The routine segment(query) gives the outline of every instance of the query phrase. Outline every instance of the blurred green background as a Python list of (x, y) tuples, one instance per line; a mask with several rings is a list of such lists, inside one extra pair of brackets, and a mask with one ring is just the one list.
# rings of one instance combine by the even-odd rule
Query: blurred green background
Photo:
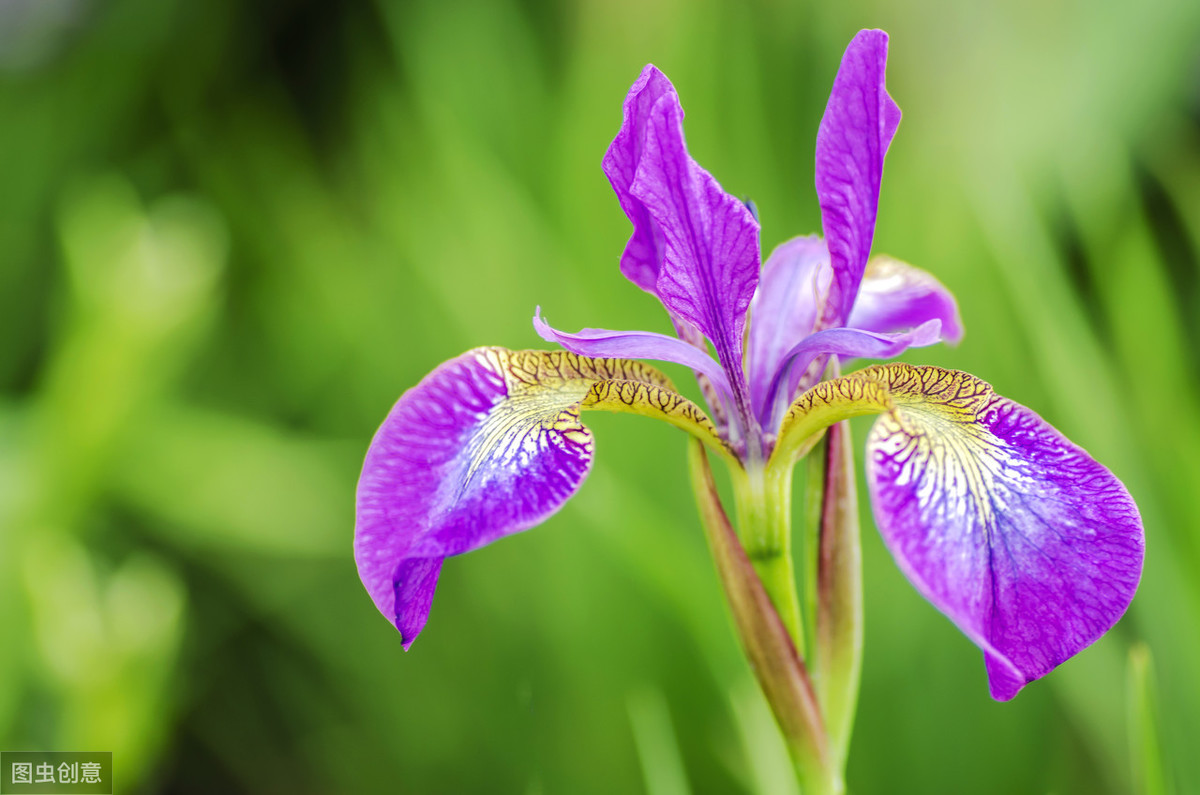
[(1200, 4), (1187, 0), (850, 3), (459, 0), (360, 3), (145, 0), (0, 0), (0, 749), (113, 750), (119, 793), (790, 793), (781, 748), (737, 646), (688, 491), (682, 434), (635, 417), (594, 416), (599, 462), (581, 494), (541, 528), (446, 563), (429, 626), (409, 654), (358, 583), (351, 554), (354, 488), (366, 443), (394, 400), (439, 362), (475, 345), (542, 346), (529, 321), (538, 303), (557, 327), (669, 328), (662, 309), (620, 277), (616, 264), (629, 229), (599, 167), (629, 85), (648, 60), (667, 71), (683, 96), (691, 152), (733, 193), (754, 198), (763, 216), (763, 249), (820, 227), (811, 174), (815, 132), (842, 50), (858, 28), (880, 26), (892, 34), (889, 87), (906, 114), (889, 156), (875, 247), (932, 271), (957, 294), (968, 332), (960, 347), (919, 350), (908, 358), (970, 370), (1039, 412), (1123, 477), (1144, 513), (1148, 551), (1143, 585), (1128, 615), (1108, 637), (1005, 705), (989, 700), (980, 653), (902, 579), (864, 512), (867, 629), (864, 684), (848, 776), (853, 793), (1188, 793), (1200, 786), (1200, 259)]

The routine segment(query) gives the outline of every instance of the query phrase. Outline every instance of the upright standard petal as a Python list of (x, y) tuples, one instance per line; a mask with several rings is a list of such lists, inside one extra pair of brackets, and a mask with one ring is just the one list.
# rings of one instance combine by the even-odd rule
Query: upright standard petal
[(371, 442), (358, 486), (354, 553), (361, 579), (379, 610), (396, 626), (407, 649), (426, 622), (443, 559), (475, 549), (501, 537), (534, 526), (553, 514), (579, 488), (592, 464), (593, 436), (579, 420), (584, 408), (649, 414), (685, 429), (728, 458), (729, 454), (702, 410), (673, 391), (667, 378), (649, 365), (618, 359), (591, 359), (564, 352), (513, 351), (479, 347), (443, 364), (401, 397)]
[(752, 399), (757, 414), (761, 417), (773, 377), (788, 351), (813, 332), (818, 314), (828, 290), (831, 276), (828, 251), (820, 237), (814, 235), (794, 238), (776, 247), (763, 266), (760, 281), (751, 304), (748, 357), (749, 380)]
[(888, 36), (882, 30), (863, 30), (853, 39), (844, 54), (817, 136), (815, 181), (822, 215), (823, 228), (834, 274), (828, 301), (819, 324), (825, 328), (844, 325), (855, 299), (869, 254), (874, 232), (884, 157), (900, 120), (900, 110), (885, 89), (885, 79)]
[(647, 64), (624, 100), (622, 126), (605, 154), (602, 165), (624, 211), (634, 228), (621, 259), (621, 272), (643, 290), (657, 295), (657, 282), (664, 255), (664, 244), (661, 232), (642, 203), (629, 192), (644, 153), (650, 112), (660, 98), (668, 94), (678, 101), (675, 89), (665, 75), (654, 66)]
[(884, 377), (896, 408), (878, 419), (868, 441), (868, 479), (877, 525), (902, 570), (918, 590), (984, 651), (991, 693), (998, 700), (1009, 700), (1027, 683), (1042, 676), (1101, 637), (1124, 613), (1136, 590), (1143, 567), (1144, 534), (1137, 507), (1118, 479), (1030, 410), (995, 394), (989, 385), (963, 372), (895, 365), (876, 372)]
[(629, 194), (639, 201), (664, 236), (664, 261), (657, 280), (657, 295), (672, 315), (694, 325), (713, 343), (719, 361), (727, 373), (740, 411), (750, 412), (742, 363), (743, 336), (747, 310), (758, 280), (760, 266), (757, 221), (743, 202), (725, 193), (715, 179), (688, 155), (682, 129), (683, 112), (675, 95), (668, 92), (659, 98), (649, 113), (643, 150)]
[(929, 273), (898, 260), (884, 256), (875, 256), (868, 263), (846, 326), (881, 333), (896, 332), (914, 328), (935, 318), (940, 321), (942, 339), (955, 344), (962, 339), (963, 328), (956, 301), (951, 293)]

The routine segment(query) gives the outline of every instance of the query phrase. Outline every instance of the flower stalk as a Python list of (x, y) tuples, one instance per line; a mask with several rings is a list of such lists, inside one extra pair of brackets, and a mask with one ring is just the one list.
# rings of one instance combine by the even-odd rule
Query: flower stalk
[(840, 791), (841, 773), (831, 756), (827, 737), (816, 695), (806, 667), (793, 639), (734, 530), (721, 503), (703, 445), (693, 439), (689, 444), (689, 468), (694, 492), (705, 532), (743, 649), (780, 728), (805, 795), (834, 795)]
[(821, 451), (824, 461), (819, 532), (817, 543), (816, 602), (815, 684), (828, 731), (832, 754), (837, 768), (843, 770), (847, 756), (860, 682), (863, 640), (862, 567), (853, 448), (849, 423), (844, 421), (829, 427)]
[(781, 472), (776, 468), (767, 468), (757, 462), (751, 462), (747, 468), (731, 467), (737, 526), (746, 554), (801, 655), (805, 654), (805, 625), (797, 591), (791, 543), (791, 493), (790, 472)]
[(826, 456), (826, 438), (823, 432), (802, 460), (804, 504), (800, 527), (800, 565), (804, 615), (814, 618), (808, 624), (810, 648), (816, 648), (817, 642), (815, 618), (817, 614), (819, 550), (825, 487)]

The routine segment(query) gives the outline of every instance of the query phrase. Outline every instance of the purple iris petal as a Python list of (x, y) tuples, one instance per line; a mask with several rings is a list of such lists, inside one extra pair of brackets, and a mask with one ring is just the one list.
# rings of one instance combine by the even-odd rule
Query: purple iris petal
[(993, 393), (990, 387), (967, 374), (930, 368), (912, 369), (907, 384), (892, 386), (897, 408), (877, 422), (868, 442), (868, 478), (877, 525), (902, 570), (918, 590), (984, 651), (992, 696), (1003, 701), (1096, 640), (1121, 617), (1134, 595), (1142, 568), (1144, 536), (1136, 506), (1118, 479), (1030, 410)]
[(680, 339), (657, 333), (644, 331), (616, 331), (586, 328), (572, 334), (559, 331), (548, 325), (541, 317), (539, 307), (533, 319), (535, 329), (542, 338), (577, 354), (591, 357), (647, 359), (682, 364), (708, 377), (720, 393), (727, 398), (731, 395), (730, 383), (720, 365), (702, 350)]
[(674, 93), (665, 93), (655, 102), (645, 123), (643, 150), (629, 194), (643, 207), (660, 230), (664, 244), (664, 261), (657, 280), (657, 294), (671, 315), (694, 325), (712, 342), (738, 402), (746, 402), (742, 356), (743, 335), (747, 310), (757, 282), (760, 266), (757, 223), (743, 202), (725, 193), (715, 179), (687, 155), (682, 126), (683, 112)]
[(900, 110), (885, 89), (885, 80), (888, 36), (880, 30), (863, 30), (853, 39), (844, 54), (817, 136), (815, 181), (822, 215), (823, 228), (834, 274), (828, 302), (818, 325), (825, 328), (844, 325), (858, 290), (873, 239), (884, 157), (900, 120)]
[[(620, 266), (623, 274), (639, 287), (657, 297), (658, 291), (657, 283), (664, 259), (664, 242), (662, 232), (645, 207), (630, 191), (644, 152), (650, 111), (662, 96), (669, 94), (672, 102), (678, 103), (677, 93), (665, 74), (649, 63), (630, 89), (623, 106), (623, 125), (604, 156), (602, 165), (624, 211), (635, 228), (622, 255)], [(696, 327), (668, 310), (679, 337), (701, 349), (706, 350), (703, 335)]]
[(910, 347), (920, 347), (934, 344), (940, 340), (940, 321), (934, 318), (913, 329), (901, 333), (883, 334), (848, 328), (827, 329), (811, 335), (792, 348), (786, 355), (769, 392), (768, 401), (763, 408), (764, 414), (760, 419), (765, 427), (776, 428), (798, 388), (801, 377), (816, 357), (823, 354), (833, 354), (848, 358), (866, 358), (879, 359), (895, 357)]
[(358, 487), (354, 553), (361, 579), (379, 610), (397, 626), (406, 649), (425, 625), (442, 559), (477, 548), (503, 536), (530, 528), (554, 513), (578, 488), (592, 466), (592, 437), (570, 408), (586, 394), (586, 386), (553, 399), (530, 390), (525, 395), (516, 391), (521, 373), (505, 372), (505, 358), (494, 349), (475, 349), (441, 365), (399, 399), (370, 444)]
[(951, 293), (929, 273), (892, 258), (876, 256), (868, 264), (857, 297), (846, 326), (877, 332), (892, 332), (916, 327), (931, 319), (940, 319), (942, 339), (954, 343), (961, 340), (963, 329), (956, 302)]
[(634, 230), (621, 259), (621, 272), (643, 290), (657, 295), (657, 282), (664, 255), (664, 244), (658, 227), (641, 202), (630, 193), (645, 147), (646, 131), (651, 110), (659, 99), (666, 94), (676, 97), (674, 87), (662, 72), (652, 65), (646, 65), (624, 100), (622, 126), (606, 153), (602, 165), (625, 213), (633, 224)]
[(772, 379), (784, 357), (793, 346), (813, 332), (820, 304), (828, 288), (831, 273), (827, 265), (829, 258), (824, 242), (816, 235), (794, 238), (776, 247), (763, 266), (761, 278), (751, 305), (751, 320), (749, 336), (749, 380), (753, 405), (761, 417), (761, 409), (765, 404)]

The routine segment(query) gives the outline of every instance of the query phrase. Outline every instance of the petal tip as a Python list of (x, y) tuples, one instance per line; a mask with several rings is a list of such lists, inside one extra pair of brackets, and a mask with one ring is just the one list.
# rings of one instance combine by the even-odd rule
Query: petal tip
[(859, 31), (851, 41), (849, 47), (860, 47), (869, 46), (876, 47), (881, 46), (886, 48), (889, 40), (889, 36), (886, 31), (878, 28), (867, 28)]
[(954, 347), (960, 344), (965, 335), (965, 329), (960, 320), (955, 319), (950, 322), (943, 324), (941, 335), (944, 342), (952, 347)]
[(1031, 679), (1026, 677), (1008, 660), (990, 652), (985, 652), (985, 665), (988, 679), (989, 695), (998, 702), (1006, 702), (1012, 700)]

